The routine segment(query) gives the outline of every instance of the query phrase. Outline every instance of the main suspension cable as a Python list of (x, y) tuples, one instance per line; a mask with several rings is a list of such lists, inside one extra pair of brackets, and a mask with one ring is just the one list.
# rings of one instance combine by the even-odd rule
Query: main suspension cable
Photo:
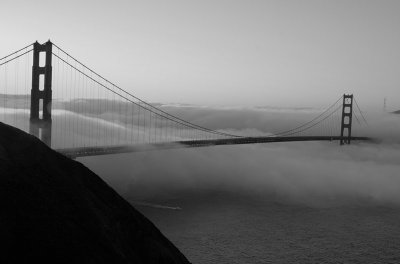
[[(89, 76), (85, 73), (78, 69), (77, 68), (54, 53), (52, 53), (53, 55), (78, 72), (83, 75), (90, 79), (99, 85), (113, 93), (130, 102), (141, 107), (142, 108), (159, 116), (180, 124), (186, 127), (189, 127), (193, 129), (201, 130), (205, 132), (221, 135), (225, 136), (236, 137), (242, 137), (225, 133), (213, 130), (212, 130), (198, 126), (186, 121), (185, 122), (181, 122), (177, 120), (175, 120), (167, 116), (163, 115), (143, 106), (121, 94), (113, 90)], [(158, 109), (158, 108), (153, 107), (153, 108)], [(169, 115), (173, 117), (175, 116)], [(146, 105), (148, 105), (147, 102)]]
[(338, 106), (336, 109), (327, 116), (325, 117), (321, 120), (314, 124), (299, 131), (295, 131), (291, 133), (287, 134), (285, 134), (285, 136), (292, 135), (298, 133), (303, 132), (321, 123), (325, 120), (330, 117), (334, 114), (339, 110), (341, 106)]
[(279, 132), (274, 134), (273, 136), (286, 135), (284, 134), (290, 133), (294, 131), (304, 127), (308, 125), (309, 124), (313, 123), (314, 121), (318, 119), (326, 113), (336, 105), (343, 97), (342, 95), (341, 98), (340, 96), (336, 102), (335, 102), (329, 107), (319, 115), (311, 120), (295, 128), (284, 131)]
[(24, 50), (29, 47), (33, 45), (35, 43), (31, 43), (33, 44), (30, 44), (26, 46), (25, 47), (18, 50), (4, 57), (0, 58), (0, 61), (9, 57), (20, 52), (20, 51)]
[[(31, 49), (27, 51), (23, 53), (22, 53), (17, 56), (13, 58), (3, 62), (3, 63), (0, 64), (0, 66), (4, 65), (22, 56), (34, 50), (32, 49)], [(9, 57), (8, 55), (7, 57)]]
[(354, 98), (354, 100), (356, 104), (356, 106), (362, 117), (365, 123), (368, 125), (368, 123), (365, 118), (357, 102), (356, 98)]
[[(110, 84), (116, 88), (130, 96), (151, 108), (155, 109), (160, 112), (172, 118), (180, 121), (189, 125), (193, 128), (197, 128), (206, 132), (223, 135), (230, 137), (242, 137), (242, 136), (226, 133), (217, 131), (200, 126), (187, 121), (180, 118), (176, 116), (172, 115), (167, 112), (160, 109), (146, 102), (125, 90), (118, 86), (101, 75), (94, 71), (84, 64), (72, 56), (57, 45), (53, 43), (53, 45), (63, 52), (65, 54), (74, 60), (79, 64), (94, 74), (98, 77)], [(60, 57), (57, 58), (61, 59)]]

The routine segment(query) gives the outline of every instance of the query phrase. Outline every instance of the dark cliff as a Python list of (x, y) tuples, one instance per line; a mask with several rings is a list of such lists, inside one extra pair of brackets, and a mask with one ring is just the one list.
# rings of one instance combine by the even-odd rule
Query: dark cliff
[(167, 240), (153, 224), (121, 197), (95, 174), (81, 164), (53, 151), (37, 139), (15, 128), (0, 123), (0, 263), (108, 263), (189, 263), (186, 259), (172, 243)]

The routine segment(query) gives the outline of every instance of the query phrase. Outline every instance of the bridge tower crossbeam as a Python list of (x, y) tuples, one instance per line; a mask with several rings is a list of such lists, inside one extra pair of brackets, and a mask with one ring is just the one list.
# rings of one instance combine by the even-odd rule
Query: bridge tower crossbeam
[(348, 95), (344, 94), (343, 97), (342, 115), (341, 124), (341, 135), (340, 144), (342, 145), (346, 144), (350, 144), (351, 139), (352, 125), (353, 104), (353, 95)]
[[(43, 44), (36, 42), (33, 45), (33, 55), (32, 78), (31, 98), (30, 119), (30, 128), (29, 126), (30, 133), (41, 139), (45, 143), (49, 146), (51, 146), (51, 125), (52, 121), (51, 114), (52, 90), (52, 43), (49, 41)], [(45, 63), (44, 67), (40, 67), (40, 53), (45, 52)], [(41, 89), (40, 76), (43, 75), (44, 77), (43, 89)], [(39, 115), (42, 108), (42, 116)]]

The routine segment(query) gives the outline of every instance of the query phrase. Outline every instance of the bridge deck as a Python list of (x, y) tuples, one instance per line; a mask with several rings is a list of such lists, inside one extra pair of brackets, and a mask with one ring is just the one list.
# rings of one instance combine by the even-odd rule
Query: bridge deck
[[(122, 153), (138, 152), (155, 150), (166, 149), (172, 149), (190, 147), (201, 147), (221, 145), (251, 144), (262, 143), (307, 141), (338, 141), (343, 138), (339, 136), (295, 136), (293, 137), (252, 137), (234, 138), (226, 139), (204, 140), (180, 141), (164, 143), (143, 144), (137, 145), (102, 146), (92, 147), (69, 148), (63, 149), (55, 149), (60, 153), (72, 158), (75, 158), (87, 156), (106, 155)], [(366, 137), (351, 137), (352, 141), (370, 141), (373, 139)]]

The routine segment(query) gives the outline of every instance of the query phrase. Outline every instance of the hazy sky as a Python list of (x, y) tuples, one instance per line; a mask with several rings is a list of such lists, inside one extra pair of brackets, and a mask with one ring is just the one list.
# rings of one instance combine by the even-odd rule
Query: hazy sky
[(0, 29), (1, 35), (0, 56), (36, 40), (43, 42), (49, 38), (85, 63), (126, 89), (148, 101), (224, 105), (322, 106), (331, 103), (344, 92), (355, 93), (360, 104), (382, 107), (384, 97), (388, 97), (388, 105), (394, 108), (400, 107), (400, 1), (337, 1), (289, 1), (285, 0), (269, 1), (244, 0), (154, 1), (88, 1), (0, 0)]

